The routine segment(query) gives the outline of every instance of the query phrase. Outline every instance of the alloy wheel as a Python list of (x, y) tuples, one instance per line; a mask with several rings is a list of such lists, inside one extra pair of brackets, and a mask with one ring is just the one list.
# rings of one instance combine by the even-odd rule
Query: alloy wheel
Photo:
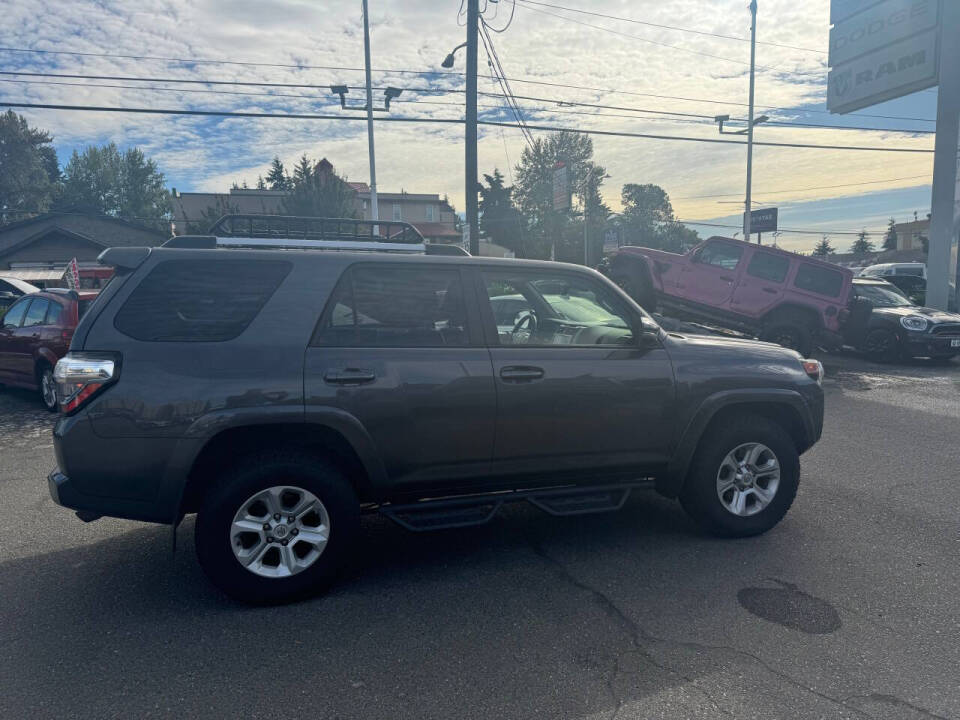
[(769, 505), (775, 497), (780, 481), (780, 465), (776, 456), (770, 448), (760, 443), (746, 443), (736, 447), (725, 456), (718, 470), (716, 484), (718, 498), (725, 509), (733, 515), (745, 517), (757, 514)]
[(280, 578), (296, 575), (313, 565), (326, 548), (330, 533), (330, 518), (324, 505), (317, 496), (299, 487), (283, 485), (271, 487), (255, 493), (242, 504), (236, 513), (230, 527), (230, 543), (235, 557), (247, 570), (261, 577)]
[(44, 370), (41, 376), (40, 388), (42, 401), (48, 409), (54, 409), (57, 404), (56, 384), (54, 378), (52, 370), (48, 369)]

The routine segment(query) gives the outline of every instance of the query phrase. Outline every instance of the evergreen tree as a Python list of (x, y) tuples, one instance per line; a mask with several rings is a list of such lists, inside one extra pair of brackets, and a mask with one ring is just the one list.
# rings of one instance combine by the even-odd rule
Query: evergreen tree
[(882, 246), (883, 250), (896, 250), (897, 246), (897, 234), (895, 228), (895, 219), (891, 217), (888, 223), (888, 227), (884, 239)]
[(286, 174), (284, 166), (279, 157), (275, 156), (272, 161), (270, 169), (266, 177), (267, 184), (271, 190), (279, 190), (281, 191), (289, 189), (290, 177)]
[(851, 253), (860, 256), (866, 255), (875, 252), (873, 242), (869, 239), (869, 235), (864, 228), (858, 235), (857, 239), (853, 244), (851, 248)]
[(822, 258), (826, 258), (835, 252), (834, 249), (830, 243), (827, 235), (823, 235), (821, 239), (813, 251), (813, 256)]
[(52, 137), (45, 131), (30, 127), (25, 118), (11, 111), (0, 114), (0, 195), (0, 224), (23, 219), (30, 213), (45, 212), (50, 206), (55, 194), (59, 172), (56, 154), (52, 146)]

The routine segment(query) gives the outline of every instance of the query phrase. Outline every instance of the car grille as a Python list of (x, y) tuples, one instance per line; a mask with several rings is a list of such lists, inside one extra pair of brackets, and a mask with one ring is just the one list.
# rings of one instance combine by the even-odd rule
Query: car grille
[(953, 324), (947, 324), (937, 325), (932, 328), (932, 334), (939, 335), (960, 336), (960, 323)]

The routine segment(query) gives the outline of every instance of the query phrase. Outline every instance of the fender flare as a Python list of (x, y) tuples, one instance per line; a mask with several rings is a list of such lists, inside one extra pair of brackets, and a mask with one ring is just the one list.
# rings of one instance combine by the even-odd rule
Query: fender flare
[(657, 490), (668, 497), (677, 497), (681, 491), (694, 455), (708, 425), (720, 410), (736, 405), (765, 404), (781, 405), (795, 411), (800, 418), (804, 435), (801, 443), (807, 448), (817, 440), (817, 434), (812, 412), (803, 396), (795, 390), (779, 388), (747, 388), (715, 392), (703, 400), (679, 436), (665, 475), (657, 480)]

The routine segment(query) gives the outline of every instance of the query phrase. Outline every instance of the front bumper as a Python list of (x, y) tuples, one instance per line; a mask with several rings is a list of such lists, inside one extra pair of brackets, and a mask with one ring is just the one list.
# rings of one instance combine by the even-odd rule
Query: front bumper
[(917, 333), (905, 332), (902, 338), (902, 345), (907, 354), (914, 357), (922, 356), (939, 357), (947, 357), (960, 354), (960, 348), (951, 344), (960, 339), (956, 336), (939, 336), (927, 332)]

